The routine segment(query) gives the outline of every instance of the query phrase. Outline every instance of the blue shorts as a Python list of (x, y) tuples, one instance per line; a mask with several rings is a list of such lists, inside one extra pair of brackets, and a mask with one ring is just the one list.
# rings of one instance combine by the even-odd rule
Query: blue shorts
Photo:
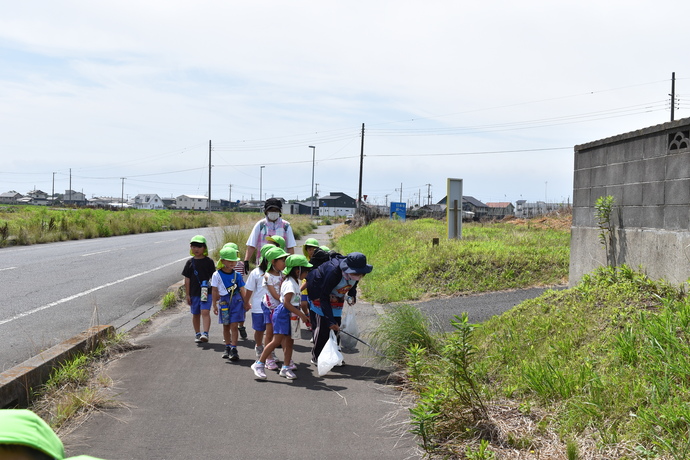
[(190, 310), (193, 315), (197, 315), (201, 314), (201, 310), (210, 310), (212, 305), (212, 301), (210, 295), (207, 302), (201, 302), (200, 296), (191, 296), (191, 301)]
[(291, 335), (291, 329), (290, 324), (291, 312), (281, 304), (275, 308), (272, 319), (273, 329), (273, 334)]
[(264, 318), (264, 314), (263, 312), (261, 313), (253, 313), (251, 314), (252, 322), (252, 326), (253, 330), (263, 332), (266, 330), (266, 323)]
[(272, 324), (272, 317), (274, 310), (269, 309), (266, 305), (262, 303), (261, 307), (263, 311), (264, 321), (264, 325), (268, 324)]
[[(222, 295), (218, 303), (219, 315), (219, 324), (230, 325), (228, 324), (243, 322), (245, 319), (245, 315), (244, 304), (239, 294), (234, 296), (232, 302), (229, 295)], [(223, 311), (227, 307), (227, 313)]]

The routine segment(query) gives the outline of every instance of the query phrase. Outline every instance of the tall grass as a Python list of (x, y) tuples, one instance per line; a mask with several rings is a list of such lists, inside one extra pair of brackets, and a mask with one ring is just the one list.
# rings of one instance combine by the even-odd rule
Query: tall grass
[[(463, 294), (564, 283), (568, 276), (570, 232), (566, 230), (538, 229), (505, 224), (466, 224), (463, 229), (463, 238), (459, 240), (447, 240), (445, 223), (429, 219), (405, 222), (380, 220), (340, 238), (336, 248), (343, 253), (357, 251), (365, 253), (375, 268), (362, 285), (362, 291), (368, 299), (379, 302), (393, 302), (419, 299), (427, 295)], [(439, 246), (431, 245), (434, 238), (439, 238)]]
[[(210, 213), (202, 211), (152, 210), (125, 209), (116, 211), (99, 209), (61, 209), (33, 206), (2, 206), (0, 210), (0, 247), (12, 245), (26, 245), (69, 240), (93, 238), (214, 226), (226, 227), (231, 226), (250, 227), (263, 216), (258, 213)], [(296, 238), (309, 232), (315, 226), (308, 216), (287, 216), (292, 225)], [(230, 235), (228, 241), (239, 242), (241, 235)]]

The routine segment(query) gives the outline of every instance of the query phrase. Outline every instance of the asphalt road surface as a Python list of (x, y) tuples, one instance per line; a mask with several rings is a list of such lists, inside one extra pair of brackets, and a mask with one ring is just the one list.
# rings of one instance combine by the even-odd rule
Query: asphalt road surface
[(159, 301), (168, 287), (182, 279), (181, 272), (185, 261), (189, 256), (189, 241), (196, 233), (206, 236), (210, 246), (214, 247), (217, 229), (210, 228), (195, 229), (72, 241), (0, 249), (0, 284), (2, 291), (0, 298), (0, 371), (7, 370), (44, 350), (97, 324), (111, 324), (130, 313)]

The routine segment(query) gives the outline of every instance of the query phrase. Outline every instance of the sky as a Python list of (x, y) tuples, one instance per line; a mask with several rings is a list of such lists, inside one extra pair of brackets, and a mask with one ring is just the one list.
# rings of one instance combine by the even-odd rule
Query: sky
[(409, 205), (435, 203), (445, 197), (448, 178), (463, 179), (463, 193), (484, 202), (529, 201), (567, 202), (572, 200), (574, 146), (670, 121), (672, 72), (676, 74), (675, 120), (690, 116), (690, 60), (686, 59), (690, 34), (682, 21), (690, 15), (690, 1), (595, 0), (454, 2), (447, 0), (250, 1), (166, 0), (0, 1), (0, 192), (13, 190), (23, 194), (35, 189), (63, 194), (68, 188), (93, 196), (130, 197), (154, 193), (164, 197), (208, 194), (210, 157), (212, 199), (246, 200), (272, 196), (305, 201), (314, 189), (320, 197), (335, 191), (358, 197), (361, 165), (362, 194), (372, 205), (403, 201)]

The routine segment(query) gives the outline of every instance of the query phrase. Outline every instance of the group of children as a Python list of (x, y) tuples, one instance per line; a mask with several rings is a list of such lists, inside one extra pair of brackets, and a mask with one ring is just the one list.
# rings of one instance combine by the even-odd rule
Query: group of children
[[(285, 249), (285, 240), (279, 236), (267, 237), (267, 243), (261, 247), (259, 265), (245, 277), (245, 265), (238, 256), (238, 246), (229, 242), (219, 251), (219, 261), (217, 265), (208, 256), (208, 248), (204, 236), (197, 235), (190, 240), (190, 259), (186, 262), (183, 272), (187, 302), (190, 307), (196, 343), (209, 342), (209, 331), (211, 322), (210, 311), (217, 315), (223, 330), (223, 338), (226, 348), (222, 357), (234, 361), (239, 360), (237, 345), (239, 337), (247, 338), (244, 324), (246, 312), (250, 310), (255, 344), (256, 361), (251, 367), (258, 378), (266, 379), (265, 370), (279, 370), (279, 375), (288, 379), (295, 379), (296, 366), (292, 358), (294, 339), (301, 337), (301, 323), (311, 329), (308, 303), (302, 295), (307, 275), (312, 265), (309, 261), (315, 250), (328, 251), (329, 247), (321, 246), (315, 238), (308, 239), (303, 247), (303, 254), (289, 254)], [(283, 366), (279, 367), (275, 351), (280, 346), (283, 352)]]

